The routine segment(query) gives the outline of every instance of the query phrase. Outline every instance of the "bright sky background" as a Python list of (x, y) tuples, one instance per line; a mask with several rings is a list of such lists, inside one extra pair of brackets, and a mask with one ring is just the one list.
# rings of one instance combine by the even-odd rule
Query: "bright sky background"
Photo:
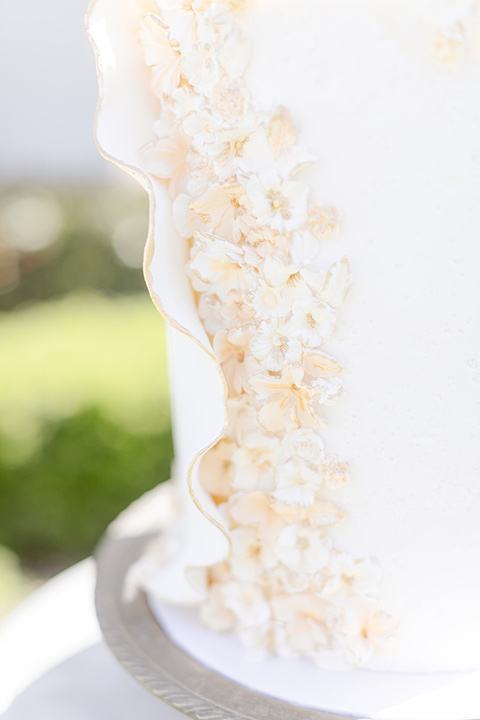
[(84, 27), (84, 17), (89, 0), (0, 0), (0, 186), (24, 181), (83, 182), (101, 182), (109, 178), (114, 171), (97, 153), (92, 140), (92, 125), (97, 96), (97, 84), (93, 54)]

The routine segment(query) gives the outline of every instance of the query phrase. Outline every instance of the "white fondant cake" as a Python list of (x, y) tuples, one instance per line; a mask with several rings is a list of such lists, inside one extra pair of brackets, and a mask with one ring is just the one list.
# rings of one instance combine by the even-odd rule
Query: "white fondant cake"
[(480, 216), (480, 3), (468, 0), (97, 0), (89, 26), (98, 49), (104, 96), (96, 132), (103, 152), (137, 175), (150, 192), (152, 213), (145, 268), (153, 299), (170, 324), (173, 420), (176, 455), (174, 474), (183, 510), (170, 532), (132, 569), (131, 580), (162, 600), (199, 606), (200, 617), (211, 628), (235, 633), (252, 652), (290, 657), (307, 656), (321, 666), (413, 671), (480, 669), (480, 375), (480, 286), (477, 275)]

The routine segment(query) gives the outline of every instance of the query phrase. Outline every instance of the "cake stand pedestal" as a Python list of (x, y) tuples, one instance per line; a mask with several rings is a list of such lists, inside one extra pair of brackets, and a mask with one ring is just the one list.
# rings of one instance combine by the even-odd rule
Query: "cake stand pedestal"
[[(125, 598), (123, 590), (125, 576), (132, 563), (139, 558), (146, 543), (151, 540), (153, 534), (138, 534), (122, 530), (122, 524), (117, 521), (106, 535), (97, 552), (98, 572), (96, 603), (98, 617), (104, 638), (117, 658), (136, 680), (160, 699), (194, 720), (352, 720), (477, 720), (480, 716), (480, 674), (474, 673), (453, 675), (439, 673), (421, 676), (417, 674), (375, 673), (367, 671), (343, 672), (335, 675), (339, 696), (333, 704), (326, 701), (324, 707), (307, 707), (260, 693), (210, 669), (175, 644), (152, 612), (144, 594), (140, 592), (133, 600)], [(318, 688), (327, 687), (332, 677), (331, 672), (316, 670)], [(358, 702), (358, 712), (352, 711), (352, 693), (358, 695), (359, 672), (364, 702)], [(371, 703), (377, 694), (381, 701)]]

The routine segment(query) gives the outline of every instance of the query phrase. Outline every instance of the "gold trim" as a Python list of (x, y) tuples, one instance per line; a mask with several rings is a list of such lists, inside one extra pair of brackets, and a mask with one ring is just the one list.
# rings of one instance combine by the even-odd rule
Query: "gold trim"
[(100, 51), (92, 35), (90, 28), (90, 21), (96, 5), (99, 0), (90, 0), (84, 20), (88, 38), (92, 47), (95, 59), (95, 65), (99, 92), (94, 115), (93, 126), (93, 140), (98, 153), (106, 160), (123, 171), (128, 173), (144, 187), (149, 197), (149, 225), (143, 260), (143, 272), (148, 291), (155, 307), (167, 324), (188, 337), (205, 352), (213, 361), (223, 384), (223, 397), (225, 420), (223, 430), (214, 440), (195, 455), (190, 464), (187, 473), (187, 480), (189, 493), (194, 503), (203, 515), (209, 521), (221, 531), (231, 547), (231, 541), (225, 529), (205, 510), (195, 495), (192, 484), (192, 476), (195, 465), (199, 459), (223, 438), (228, 429), (228, 390), (220, 364), (216, 356), (191, 333), (165, 312), (160, 300), (153, 290), (150, 268), (155, 249), (155, 212), (156, 206), (154, 189), (149, 175), (139, 169), (128, 164), (106, 152), (98, 140), (98, 128), (99, 120), (105, 98), (103, 73), (100, 69)]

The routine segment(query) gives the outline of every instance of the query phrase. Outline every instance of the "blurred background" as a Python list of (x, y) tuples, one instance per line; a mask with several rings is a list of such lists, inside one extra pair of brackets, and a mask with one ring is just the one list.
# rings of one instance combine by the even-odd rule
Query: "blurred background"
[(132, 179), (100, 158), (93, 144), (92, 127), (98, 91), (94, 60), (83, 23), (89, 0), (2, 0), (0, 7), (0, 549), (0, 618), (33, 588), (63, 568), (89, 555), (109, 522), (134, 499), (168, 477), (172, 453), (163, 323), (148, 296), (141, 269), (143, 248), (146, 236), (148, 207), (146, 195)]

